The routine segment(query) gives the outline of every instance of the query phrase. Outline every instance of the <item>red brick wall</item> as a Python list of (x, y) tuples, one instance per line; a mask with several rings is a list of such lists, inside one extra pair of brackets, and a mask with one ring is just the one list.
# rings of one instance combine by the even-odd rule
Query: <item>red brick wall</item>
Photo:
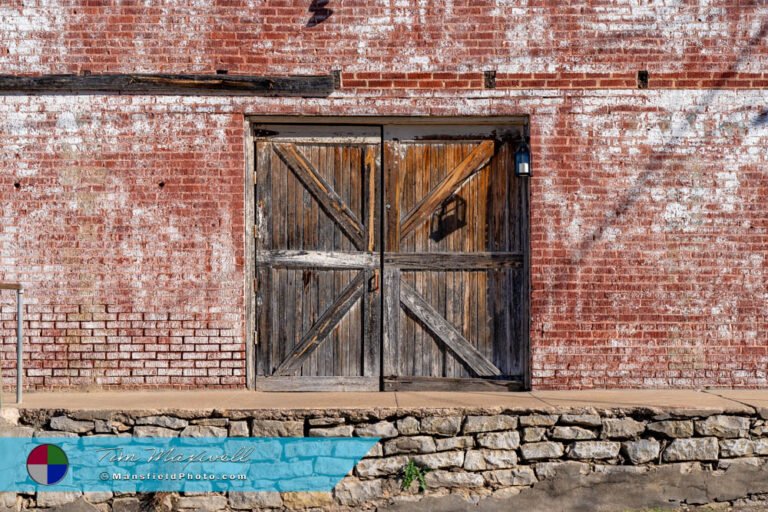
[[(534, 388), (768, 386), (768, 158), (765, 149), (768, 138), (768, 13), (762, 3), (715, 1), (700, 5), (642, 5), (627, 0), (565, 5), (560, 2), (328, 2), (329, 19), (309, 27), (311, 1), (208, 1), (149, 8), (134, 2), (69, 1), (70, 7), (36, 7), (34, 2), (5, 2), (0, 8), (0, 71), (15, 74), (129, 72), (287, 74), (342, 72), (342, 88), (326, 99), (141, 96), (3, 96), (0, 104), (0, 280), (21, 280), (27, 285), (30, 387), (124, 386), (244, 386), (243, 224), (244, 114), (359, 115), (530, 115), (536, 174), (531, 182), (532, 310), (532, 371)], [(6, 376), (11, 375), (15, 326), (11, 292), (0, 293)], [(636, 75), (641, 69), (650, 71), (649, 89), (637, 90)], [(484, 70), (497, 70), (495, 90), (483, 88)]]

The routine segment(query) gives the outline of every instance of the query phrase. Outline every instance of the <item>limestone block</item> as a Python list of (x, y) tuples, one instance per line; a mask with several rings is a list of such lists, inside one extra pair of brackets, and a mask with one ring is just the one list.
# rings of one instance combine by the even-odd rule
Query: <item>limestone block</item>
[(522, 458), (526, 460), (531, 460), (551, 459), (563, 457), (564, 449), (563, 444), (554, 442), (540, 442), (538, 443), (523, 444), (521, 447)]
[(658, 460), (661, 444), (654, 439), (642, 439), (637, 441), (630, 441), (623, 443), (623, 449), (626, 456), (632, 464), (642, 464)]
[(518, 421), (517, 417), (506, 415), (496, 415), (492, 416), (467, 416), (464, 424), (463, 433), (474, 433), (495, 431), (504, 430), (515, 430), (518, 425)]
[(713, 437), (701, 438), (675, 439), (665, 450), (663, 454), (663, 460), (669, 462), (694, 461), (708, 461), (717, 460), (719, 451), (718, 439)]

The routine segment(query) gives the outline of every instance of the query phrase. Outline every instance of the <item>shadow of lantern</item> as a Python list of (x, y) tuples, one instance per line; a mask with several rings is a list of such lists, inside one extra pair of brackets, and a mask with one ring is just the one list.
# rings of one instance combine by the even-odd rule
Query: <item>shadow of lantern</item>
[(441, 204), (440, 206), (432, 215), (430, 223), (430, 239), (438, 243), (452, 233), (466, 226), (466, 201), (460, 196), (456, 195), (452, 195)]

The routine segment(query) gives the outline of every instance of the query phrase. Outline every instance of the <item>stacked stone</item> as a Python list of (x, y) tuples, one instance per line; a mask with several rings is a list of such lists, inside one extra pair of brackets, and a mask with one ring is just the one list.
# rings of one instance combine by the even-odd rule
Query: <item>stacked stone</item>
[[(768, 423), (759, 415), (718, 414), (709, 416), (639, 411), (581, 411), (560, 414), (506, 413), (437, 414), (429, 411), (307, 411), (303, 412), (235, 411), (175, 411), (162, 414), (94, 411), (63, 412), (23, 411), (21, 417), (6, 417), (0, 428), (0, 436), (73, 437), (77, 436), (248, 437), (378, 437), (382, 439), (330, 493), (232, 493), (228, 496), (212, 494), (201, 496), (170, 496), (173, 510), (200, 510), (329, 507), (357, 509), (378, 505), (398, 496), (416, 494), (417, 486), (402, 491), (399, 474), (409, 460), (426, 469), (427, 495), (456, 493), (473, 496), (501, 496), (514, 494), (558, 473), (565, 466), (585, 474), (592, 472), (644, 472), (658, 465), (692, 463), (719, 470), (738, 460), (761, 466), (768, 460)], [(45, 507), (82, 498), (72, 493), (42, 493), (37, 496), (3, 494), (0, 506), (13, 502), (9, 509)], [(90, 493), (84, 497), (95, 510), (128, 512), (139, 509), (139, 497), (129, 496), (112, 497), (111, 493)]]

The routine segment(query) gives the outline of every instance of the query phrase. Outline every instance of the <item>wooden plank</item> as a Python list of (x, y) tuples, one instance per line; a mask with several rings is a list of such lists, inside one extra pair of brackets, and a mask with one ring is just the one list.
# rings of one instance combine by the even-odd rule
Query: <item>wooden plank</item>
[(22, 289), (22, 285), (18, 283), (0, 283), (0, 290), (20, 290)]
[(17, 94), (33, 95), (50, 94), (90, 94), (95, 93), (197, 95), (228, 95), (326, 97), (334, 91), (333, 75), (295, 76), (204, 75), (198, 74), (108, 74), (64, 75), (48, 74), (39, 76), (0, 75), (0, 95)]
[(306, 123), (301, 126), (313, 127), (318, 125), (341, 126), (384, 126), (389, 137), (402, 140), (411, 139), (426, 139), (445, 138), (449, 134), (452, 138), (465, 137), (467, 133), (473, 134), (470, 138), (483, 139), (499, 135), (518, 141), (528, 120), (528, 116), (444, 116), (428, 115), (407, 117), (401, 116), (342, 116), (338, 115), (326, 116), (266, 115), (250, 115), (245, 118), (253, 123)]
[[(270, 343), (271, 350), (270, 359), (270, 365), (266, 375), (271, 375), (276, 367), (286, 356), (286, 346), (288, 342), (287, 324), (281, 319), (285, 318), (285, 311), (282, 307), (283, 294), (282, 290), (287, 290), (288, 272), (277, 269), (270, 269), (272, 278), (271, 304), (270, 308), (272, 333)], [(273, 228), (271, 232), (272, 242), (271, 248), (283, 248), (288, 247), (288, 234), (286, 205), (289, 203), (287, 193), (291, 173), (287, 172), (281, 159), (277, 158), (272, 151), (270, 155), (272, 187), (272, 207)]]
[(401, 144), (397, 141), (386, 141), (384, 145), (384, 185), (385, 203), (384, 210), (385, 220), (384, 251), (397, 252), (400, 250), (400, 210), (402, 175), (400, 168), (402, 164), (401, 159)]
[[(364, 326), (362, 352), (362, 375), (369, 376), (377, 376), (381, 374), (381, 322), (382, 316), (381, 293), (382, 282), (381, 269), (381, 250), (377, 252), (377, 267), (366, 272), (368, 287), (363, 309), (363, 318)], [(381, 186), (380, 145), (365, 147), (363, 158), (363, 186), (364, 194), (363, 209), (366, 222), (367, 244), (367, 250), (372, 252), (380, 249), (380, 232)]]
[(255, 389), (256, 357), (255, 348), (256, 336), (256, 299), (255, 282), (256, 278), (255, 261), (255, 237), (249, 235), (248, 231), (249, 227), (255, 225), (255, 208), (256, 204), (255, 191), (256, 174), (255, 170), (255, 144), (250, 138), (246, 138), (246, 156), (244, 182), (245, 192), (244, 198), (245, 212), (245, 235), (244, 282), (245, 330), (245, 346), (246, 388)]
[(378, 232), (378, 224), (376, 221), (379, 203), (377, 191), (379, 190), (380, 184), (378, 157), (380, 150), (379, 146), (369, 146), (365, 148), (364, 157), (364, 164), (365, 184), (364, 189), (366, 193), (365, 203), (367, 212), (366, 219), (366, 227), (367, 239), (366, 250), (370, 252), (374, 251)]
[(392, 265), (404, 270), (428, 270), (432, 271), (447, 270), (476, 270), (480, 271), (504, 268), (521, 268), (523, 264), (523, 253), (503, 252), (495, 253), (485, 252), (463, 253), (432, 252), (408, 253), (394, 253), (388, 252), (384, 254), (384, 265)]
[(530, 302), (531, 298), (530, 227), (530, 192), (528, 178), (517, 179), (521, 200), (518, 210), (520, 217), (519, 223), (520, 229), (520, 243), (522, 250), (525, 255), (522, 273), (522, 281), (521, 292), (518, 296), (519, 307), (515, 312), (521, 320), (519, 343), (517, 347), (518, 353), (518, 360), (522, 362), (522, 367), (525, 389), (531, 389), (531, 379), (532, 357), (530, 346)]
[[(439, 343), (435, 343), (425, 336), (423, 348), (422, 374), (426, 376), (442, 376), (442, 356), (440, 352), (444, 347)], [(423, 156), (422, 168), (426, 167), (429, 171), (423, 173), (424, 187), (426, 191), (432, 190), (437, 184), (437, 177), (440, 171), (437, 161), (440, 149), (444, 148), (445, 144), (432, 144), (426, 146)], [(439, 286), (436, 272), (422, 272), (424, 287), (426, 301), (433, 305), (437, 304), (437, 314), (444, 318), (444, 309), (441, 309), (437, 297)], [(432, 244), (430, 237), (431, 228), (430, 223), (422, 224), (424, 236), (419, 239), (423, 251), (429, 251)]]
[(357, 252), (335, 252), (300, 250), (273, 250), (271, 251), (257, 251), (256, 258), (257, 266), (261, 267), (268, 266), (279, 268), (307, 268), (330, 269), (366, 269), (378, 267), (380, 259), (379, 255), (375, 253)]
[[(420, 350), (421, 338), (424, 332), (410, 316), (404, 314), (401, 318), (405, 323), (405, 327), (402, 331), (404, 336), (398, 347), (400, 354), (400, 362), (399, 375), (407, 375), (411, 376), (418, 375), (420, 368), (417, 364), (417, 355)], [(418, 174), (414, 170), (414, 152), (418, 145), (412, 144), (404, 144), (400, 147), (404, 157), (400, 171), (401, 201), (398, 215), (400, 219), (403, 213), (408, 210), (407, 206), (415, 204), (418, 197), (422, 197), (421, 192), (417, 187)], [(400, 241), (400, 252), (414, 252), (416, 248), (414, 236)], [(401, 283), (407, 282), (415, 287), (419, 285), (415, 273), (401, 274)]]
[[(354, 125), (308, 124), (280, 124), (272, 121), (253, 125), (252, 132), (253, 136), (260, 140), (267, 140), (274, 143), (279, 142), (287, 142), (291, 143), (334, 146), (356, 144), (372, 144), (379, 145), (381, 141), (381, 130), (380, 126)], [(305, 121), (311, 121), (312, 118), (304, 118)]]
[[(324, 178), (335, 188), (340, 186), (341, 180), (344, 150), (343, 146), (337, 144), (332, 147), (327, 148), (324, 159), (320, 159), (321, 164), (325, 160), (325, 167), (319, 170)], [(339, 339), (342, 335), (339, 329), (333, 329), (324, 345), (314, 352), (312, 357), (317, 357), (317, 375), (334, 375), (334, 352), (336, 347), (340, 345)], [(336, 271), (331, 273), (331, 278), (327, 287), (320, 290), (321, 300), (316, 312), (321, 315), (324, 310), (332, 305), (335, 298), (344, 288), (347, 283), (344, 272)], [(344, 251), (347, 246), (343, 245), (348, 243), (348, 239), (334, 222), (329, 222), (322, 215), (320, 220), (327, 228), (326, 236), (330, 242), (330, 250), (335, 251)], [(318, 202), (319, 212), (324, 209)]]
[(525, 389), (523, 380), (505, 380), (473, 378), (417, 377), (392, 377), (384, 376), (383, 381), (383, 390), (392, 392), (397, 391), (458, 391), (462, 392), (473, 391), (501, 392), (510, 391), (521, 391)]
[(275, 374), (280, 375), (287, 375), (299, 369), (304, 360), (322, 343), (331, 331), (351, 308), (364, 292), (365, 273), (360, 271), (357, 275), (341, 293), (330, 307), (328, 307), (297, 344), (292, 352), (278, 367)]
[(478, 376), (496, 376), (501, 375), (501, 371), (473, 346), (468, 342), (464, 336), (435, 311), (433, 307), (424, 300), (410, 285), (401, 280), (400, 287), (400, 302), (446, 345)]
[[(498, 140), (519, 140), (523, 133), (523, 125), (526, 120), (512, 117), (500, 117), (490, 116), (485, 118), (457, 117), (444, 117), (430, 116), (425, 118), (414, 117), (394, 119), (385, 117), (379, 118), (374, 118), (378, 123), (384, 125), (389, 137), (403, 141), (423, 141), (427, 142), (458, 141), (479, 142), (483, 140), (494, 138)], [(364, 120), (358, 117), (358, 122)], [(342, 117), (340, 119), (351, 119)]]
[[(280, 364), (293, 353), (303, 334), (301, 326), (296, 316), (296, 302), (301, 300), (303, 290), (301, 286), (302, 278), (298, 269), (279, 269), (272, 268), (285, 277), (284, 284), (275, 291), (281, 307), (278, 319), (280, 331), (285, 333), (285, 338), (281, 337), (278, 356), (273, 362), (273, 367)], [(283, 168), (282, 172), (286, 178), (286, 187), (284, 191), (285, 203), (273, 202), (273, 207), (285, 211), (285, 222), (284, 227), (286, 244), (284, 249), (293, 250), (298, 250), (302, 248), (299, 236), (297, 216), (302, 209), (301, 204), (296, 202), (297, 195), (303, 193), (305, 187), (301, 181), (294, 173)], [(279, 157), (279, 152), (271, 156), (281, 164), (284, 160)]]
[(278, 154), (294, 172), (297, 177), (315, 198), (329, 216), (344, 232), (358, 249), (363, 250), (365, 246), (364, 237), (364, 227), (351, 210), (327, 182), (317, 172), (312, 165), (300, 151), (292, 144), (274, 144), (273, 147)]
[[(300, 325), (299, 332), (303, 333), (310, 328), (316, 319), (313, 315), (314, 309), (313, 299), (318, 287), (317, 277), (322, 273), (315, 268), (303, 268), (300, 290), (301, 303), (298, 308), (301, 312), (301, 317), (297, 317), (296, 321)], [(302, 235), (302, 250), (318, 250), (317, 235), (317, 216), (313, 216), (311, 205), (316, 203), (306, 188), (300, 187), (298, 194), (298, 204), (300, 205), (303, 230)], [(304, 364), (304, 368), (316, 369), (316, 361), (314, 357), (310, 357)], [(313, 147), (312, 162), (318, 161), (315, 157)]]
[[(419, 197), (425, 197), (430, 190), (430, 175), (433, 169), (431, 162), (432, 149), (436, 144), (426, 144), (416, 155), (414, 172), (416, 173), (419, 193)], [(430, 376), (440, 375), (432, 372), (432, 351), (440, 344), (434, 342), (429, 332), (421, 329), (421, 347), (417, 355), (421, 368), (419, 375)], [(433, 304), (432, 297), (432, 287), (429, 272), (416, 273), (416, 290), (422, 290), (421, 294), (427, 303)], [(424, 252), (429, 249), (429, 240), (430, 222), (420, 223), (416, 233), (416, 251)]]
[[(454, 270), (451, 274), (452, 285), (449, 300), (450, 304), (447, 308), (446, 318), (451, 325), (462, 327), (462, 315), (463, 307), (462, 302), (464, 286), (464, 281), (461, 273)], [(463, 371), (464, 367), (454, 356), (450, 350), (446, 349), (444, 352), (444, 370), (443, 377), (456, 377)], [(466, 156), (463, 145), (456, 144), (452, 144), (447, 147), (448, 156), (446, 164), (446, 168), (450, 167), (453, 168)], [(451, 236), (446, 239), (448, 243), (447, 250), (451, 251), (455, 253), (460, 253), (464, 251), (463, 240), (460, 236)]]
[(386, 376), (393, 376), (398, 375), (400, 351), (398, 345), (400, 341), (400, 329), (399, 325), (400, 315), (400, 273), (399, 269), (385, 267), (383, 279), (383, 313), (382, 317), (383, 323), (383, 340), (382, 345), (383, 368), (382, 373)]
[[(448, 292), (449, 280), (451, 276), (450, 272), (443, 271), (434, 273), (436, 275), (437, 307), (437, 311), (450, 323), (451, 312), (450, 303), (453, 295)], [(439, 149), (430, 188), (434, 188), (443, 176), (445, 170), (455, 166), (449, 165), (447, 161), (451, 144), (441, 144)], [(438, 367), (435, 376), (444, 377), (448, 376), (446, 366), (447, 357), (450, 352), (443, 344), (435, 343), (434, 348), (437, 352), (437, 361)], [(438, 247), (445, 247), (451, 242), (443, 240), (438, 243)]]
[(474, 173), (480, 169), (493, 157), (495, 149), (495, 141), (487, 140), (482, 142), (455, 168), (426, 196), (421, 199), (403, 218), (400, 228), (400, 236), (401, 240), (406, 236), (418, 225), (426, 221), (431, 214), (445, 200), (449, 197)]
[[(362, 350), (362, 374), (368, 376), (380, 375), (381, 369), (381, 341), (380, 337), (381, 327), (381, 303), (380, 282), (381, 278), (379, 268), (371, 271), (366, 271), (366, 280), (369, 284), (364, 302), (363, 317), (364, 326)], [(371, 289), (371, 280), (377, 281), (376, 285), (376, 289)]]
[(267, 392), (300, 392), (367, 391), (378, 391), (380, 387), (380, 378), (365, 376), (311, 376), (295, 377), (277, 376), (263, 377), (256, 378), (256, 390)]
[[(344, 376), (345, 358), (348, 354), (347, 347), (351, 341), (349, 337), (348, 324), (340, 320), (332, 330), (333, 334), (318, 352), (326, 354), (324, 375), (331, 375)], [(339, 197), (348, 205), (348, 196), (345, 192), (348, 179), (348, 173), (349, 151), (347, 146), (338, 145), (339, 157), (334, 163), (333, 171), (334, 175), (333, 181), (329, 181), (334, 190), (338, 192)], [(334, 290), (334, 298), (336, 293), (343, 293), (349, 282), (349, 274), (345, 271), (336, 273), (337, 277)], [(341, 236), (337, 229), (336, 238), (338, 245), (334, 247), (345, 252), (354, 249), (348, 236)]]
[[(271, 149), (267, 143), (256, 143), (255, 168), (255, 213), (256, 232), (254, 253), (261, 249), (269, 249), (272, 245), (272, 192)], [(254, 268), (256, 273), (254, 287), (255, 299), (256, 341), (256, 375), (265, 375), (270, 373), (272, 337), (271, 321), (272, 315), (272, 281), (271, 268)]]

